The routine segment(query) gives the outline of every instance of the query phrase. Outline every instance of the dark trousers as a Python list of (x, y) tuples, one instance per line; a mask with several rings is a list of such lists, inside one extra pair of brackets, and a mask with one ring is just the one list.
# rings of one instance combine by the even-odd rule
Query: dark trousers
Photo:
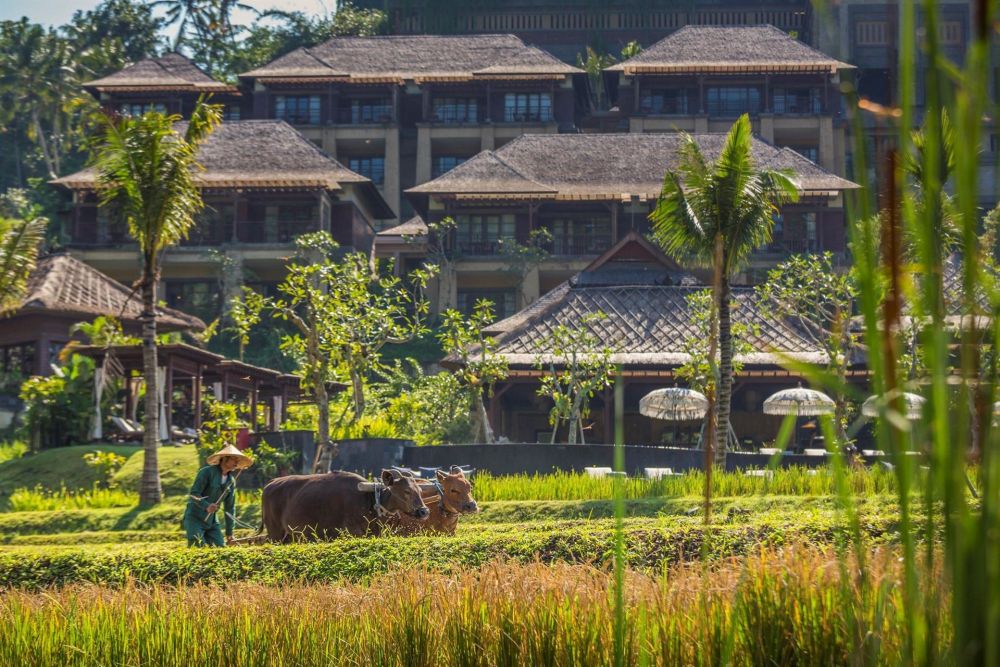
[(225, 543), (221, 527), (218, 523), (208, 526), (197, 520), (185, 517), (183, 524), (189, 546), (225, 547)]

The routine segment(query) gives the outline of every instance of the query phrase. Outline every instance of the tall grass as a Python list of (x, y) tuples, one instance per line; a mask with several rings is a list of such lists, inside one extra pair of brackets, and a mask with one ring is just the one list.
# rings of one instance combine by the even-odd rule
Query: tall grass
[[(161, 664), (210, 665), (479, 665), (614, 665), (615, 601), (607, 594), (615, 575), (592, 567), (494, 564), (446, 575), (417, 570), (389, 574), (366, 585), (268, 587), (249, 584), (111, 589), (89, 585), (36, 593), (9, 591), (0, 602), (0, 663), (24, 665)], [(895, 664), (902, 653), (903, 604), (895, 582), (900, 570), (895, 553), (876, 554), (871, 563), (871, 578), (887, 589), (877, 600), (859, 589), (841, 587), (831, 552), (803, 549), (760, 553), (742, 564), (730, 561), (710, 568), (679, 566), (662, 575), (627, 574), (623, 584), (624, 618), (618, 652), (626, 665), (713, 665), (726, 652), (732, 665), (849, 665), (865, 652), (872, 664)], [(852, 620), (864, 621), (864, 640), (858, 645)], [(929, 576), (927, 586), (936, 586), (939, 578)], [(942, 632), (940, 650), (948, 650)]]
[[(616, 482), (614, 478), (594, 478), (583, 474), (562, 472), (540, 475), (525, 475), (493, 476), (486, 472), (478, 472), (475, 477), (473, 493), (480, 502), (507, 500), (580, 500), (613, 499)], [(712, 497), (757, 495), (762, 494), (820, 496), (837, 494), (838, 489), (835, 474), (830, 468), (811, 469), (794, 467), (786, 469), (770, 470), (760, 476), (748, 475), (741, 471), (712, 472)], [(627, 478), (621, 485), (621, 492), (626, 499), (665, 497), (698, 496), (705, 492), (705, 473), (694, 469), (684, 474), (657, 479)], [(865, 496), (893, 493), (897, 490), (894, 473), (883, 467), (871, 467), (845, 471), (845, 482), (852, 493)]]
[(69, 490), (64, 486), (57, 490), (45, 489), (39, 485), (31, 489), (19, 488), (12, 492), (8, 500), (9, 510), (15, 512), (68, 510), (75, 509), (100, 509), (133, 506), (138, 504), (138, 497), (136, 493), (116, 488), (102, 488), (95, 484), (91, 489)]

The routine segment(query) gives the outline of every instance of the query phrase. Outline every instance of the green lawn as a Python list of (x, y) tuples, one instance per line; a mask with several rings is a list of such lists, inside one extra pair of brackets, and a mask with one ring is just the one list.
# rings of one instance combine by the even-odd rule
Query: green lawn
[(110, 451), (132, 458), (141, 449), (136, 445), (96, 444), (49, 449), (35, 454), (13, 459), (0, 463), (0, 502), (14, 490), (18, 488), (32, 488), (39, 485), (47, 489), (58, 489), (63, 485), (72, 490), (90, 487), (100, 479), (96, 471), (83, 461), (83, 455), (97, 450)]

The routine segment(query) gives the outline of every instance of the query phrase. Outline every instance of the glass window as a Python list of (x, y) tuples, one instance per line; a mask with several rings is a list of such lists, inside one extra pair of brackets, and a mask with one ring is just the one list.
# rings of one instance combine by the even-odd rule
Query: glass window
[(349, 159), (348, 164), (349, 169), (370, 179), (377, 185), (384, 185), (384, 157), (358, 157)]
[(821, 112), (820, 91), (816, 88), (775, 88), (774, 93), (774, 112), (778, 114), (815, 114)]
[(760, 90), (755, 87), (709, 87), (707, 91), (706, 105), (708, 114), (720, 116), (737, 116), (747, 113), (753, 114), (760, 112), (761, 106)]
[(514, 290), (498, 288), (496, 289), (459, 289), (457, 293), (457, 309), (466, 315), (471, 314), (477, 302), (484, 299), (492, 302), (494, 315), (497, 321), (515, 314), (516, 302), (516, 296)]
[(651, 114), (688, 114), (688, 89), (657, 89), (644, 92), (640, 100), (640, 111)]
[(119, 110), (121, 115), (126, 116), (141, 116), (151, 111), (154, 111), (162, 114), (166, 114), (166, 106), (162, 103), (126, 103), (121, 105)]
[(855, 41), (858, 46), (887, 46), (889, 43), (889, 35), (890, 33), (888, 21), (882, 20), (880, 21), (858, 21), (855, 25)]
[(818, 158), (818, 148), (814, 146), (788, 146), (793, 150), (813, 162), (817, 162)]
[(35, 344), (31, 342), (11, 345), (0, 348), (0, 363), (4, 372), (8, 374), (19, 374), (23, 377), (31, 376), (34, 372), (35, 362)]
[(545, 93), (506, 93), (504, 100), (504, 121), (509, 122), (522, 122), (526, 121), (547, 122), (552, 120), (551, 94)]
[(226, 121), (237, 121), (241, 120), (241, 110), (239, 106), (233, 105), (225, 105), (223, 112), (223, 119)]
[(207, 323), (218, 317), (221, 309), (220, 289), (217, 281), (165, 281), (166, 299), (168, 306), (198, 317)]
[(511, 240), (515, 239), (515, 216), (511, 214), (493, 214), (491, 215), (462, 215), (456, 216), (457, 226), (455, 232), (456, 246), (460, 251), (474, 255), (491, 255), (499, 253), (499, 239)]
[(433, 99), (433, 121), (444, 123), (477, 123), (479, 119), (478, 112), (478, 101), (474, 98), (441, 97)]
[(560, 255), (578, 255), (597, 254), (609, 249), (611, 242), (611, 224), (608, 218), (594, 216), (552, 220), (549, 224), (552, 235), (553, 254)]
[(318, 125), (320, 121), (320, 96), (304, 96), (276, 96), (275, 101), (275, 117), (291, 124), (306, 125)]
[(436, 178), (440, 176), (461, 164), (467, 159), (463, 157), (442, 155), (434, 157), (432, 165), (432, 178)]
[(391, 122), (393, 118), (393, 110), (390, 101), (386, 98), (364, 98), (348, 100), (338, 108), (338, 122), (346, 124), (366, 124)]

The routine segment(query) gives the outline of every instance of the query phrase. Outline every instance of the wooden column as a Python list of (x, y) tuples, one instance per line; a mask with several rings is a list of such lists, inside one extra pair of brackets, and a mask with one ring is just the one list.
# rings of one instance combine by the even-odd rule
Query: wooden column
[(193, 426), (196, 430), (201, 428), (202, 395), (203, 377), (202, 379), (203, 370), (203, 366), (199, 363), (196, 368), (196, 372), (192, 380), (193, 400)]
[(171, 355), (167, 360), (165, 376), (165, 388), (164, 397), (168, 439), (171, 437), (173, 430), (173, 403), (172, 399), (173, 395), (173, 383), (174, 375), (173, 358)]
[(259, 387), (259, 381), (255, 377), (252, 382), (252, 387), (250, 393), (250, 417), (251, 431), (257, 431), (258, 422), (257, 421), (257, 403)]

